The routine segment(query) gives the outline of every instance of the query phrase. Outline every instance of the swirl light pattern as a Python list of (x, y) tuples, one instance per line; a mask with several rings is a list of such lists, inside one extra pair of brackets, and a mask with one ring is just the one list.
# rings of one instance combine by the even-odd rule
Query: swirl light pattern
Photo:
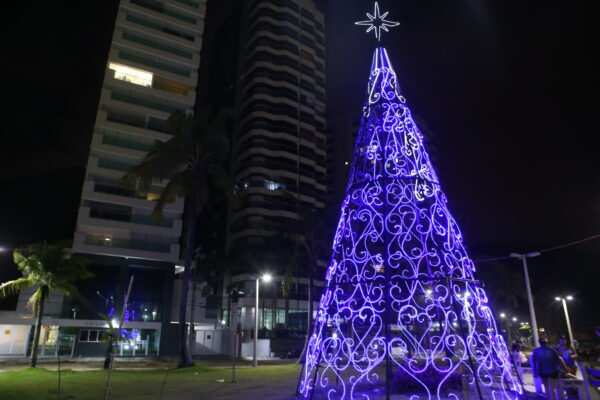
[(517, 399), (523, 388), (513, 378), (507, 346), (497, 327), (484, 290), (474, 276), (475, 267), (465, 250), (459, 228), (447, 208), (447, 202), (423, 144), (423, 137), (412, 118), (399, 87), (386, 50), (380, 47), (376, 49), (368, 87), (368, 96), (355, 148), (354, 159), (335, 237), (331, 262), (326, 274), (326, 287), (322, 296), (299, 384), (299, 391), (304, 398), (338, 400), (411, 399)]

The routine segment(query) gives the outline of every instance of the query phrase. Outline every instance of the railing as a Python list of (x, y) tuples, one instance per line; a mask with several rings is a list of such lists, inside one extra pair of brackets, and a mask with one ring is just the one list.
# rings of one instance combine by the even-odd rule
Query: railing
[(110, 210), (94, 209), (90, 209), (89, 217), (93, 218), (130, 223), (134, 223), (146, 225), (165, 227), (172, 228), (173, 224), (173, 220), (169, 219), (164, 219), (161, 221), (157, 221), (150, 217), (137, 215), (132, 215), (125, 213), (117, 212)]
[(196, 24), (197, 20), (169, 9), (165, 7), (163, 3), (157, 1), (151, 0), (131, 0), (131, 4), (135, 4), (148, 9), (173, 17), (192, 24)]
[(103, 134), (102, 139), (102, 143), (114, 146), (147, 152), (154, 147), (154, 143), (144, 143), (137, 141), (133, 140), (129, 135), (123, 137), (123, 136), (116, 134), (111, 134), (104, 132), (99, 132)]
[(171, 245), (169, 244), (155, 243), (137, 240), (114, 238), (109, 238), (100, 236), (86, 235), (85, 240), (85, 244), (106, 247), (123, 248), (128, 249), (148, 251), (162, 253), (170, 253)]
[(98, 167), (120, 171), (127, 171), (133, 167), (134, 165), (122, 162), (107, 160), (100, 159), (99, 161), (98, 159)]
[(176, 112), (179, 108), (155, 102), (148, 99), (144, 99), (139, 97), (121, 93), (112, 91), (111, 95), (111, 99), (121, 101), (140, 106), (170, 113)]
[(152, 40), (133, 35), (127, 32), (123, 32), (123, 38), (127, 40), (147, 46), (152, 47), (156, 49), (165, 51), (185, 58), (192, 59), (193, 57), (193, 53), (188, 51), (182, 50), (171, 46), (165, 45), (154, 40)]
[(164, 71), (169, 72), (186, 77), (190, 77), (191, 74), (190, 71), (179, 68), (174, 67), (170, 65), (153, 60), (124, 52), (119, 52), (119, 57), (124, 60), (132, 61), (146, 66), (156, 68)]
[(173, 134), (173, 131), (166, 122), (160, 123), (150, 120), (147, 123), (142, 121), (137, 121), (109, 113), (107, 116), (107, 121), (126, 125), (159, 132), (169, 134)]
[(157, 226), (172, 228), (173, 226), (173, 220), (168, 219), (164, 219), (160, 221), (155, 220), (151, 217), (138, 215), (132, 215), (131, 218), (131, 222), (134, 223)]
[(193, 42), (196, 38), (192, 35), (186, 34), (158, 23), (153, 22), (147, 19), (142, 18), (134, 15), (128, 14), (125, 20), (141, 25), (166, 33), (170, 35), (175, 36), (188, 41)]

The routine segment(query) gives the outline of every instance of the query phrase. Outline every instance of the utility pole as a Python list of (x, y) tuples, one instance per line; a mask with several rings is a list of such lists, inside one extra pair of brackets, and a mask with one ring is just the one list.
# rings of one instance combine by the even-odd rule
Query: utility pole
[(529, 306), (530, 316), (534, 342), (533, 347), (539, 346), (539, 335), (533, 300), (528, 270), (527, 261), (527, 257), (536, 257), (542, 254), (538, 252), (533, 252), (525, 254), (511, 253), (509, 257), (518, 258), (522, 260), (523, 267)]

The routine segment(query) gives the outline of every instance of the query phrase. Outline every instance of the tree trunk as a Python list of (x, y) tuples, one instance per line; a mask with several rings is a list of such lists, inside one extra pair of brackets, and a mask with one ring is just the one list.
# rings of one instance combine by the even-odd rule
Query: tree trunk
[(104, 364), (103, 365), (103, 369), (108, 369), (110, 366), (113, 356), (113, 344), (114, 338), (112, 334), (109, 334), (108, 339), (108, 347), (105, 356)]
[(308, 323), (305, 341), (302, 351), (298, 359), (297, 363), (303, 363), (305, 357), (312, 331), (314, 307), (312, 299), (312, 295), (314, 282), (314, 277), (313, 268), (314, 264), (311, 259), (308, 271), (308, 281), (309, 279), (308, 288), (308, 294), (307, 298), (308, 302), (307, 312), (308, 310), (307, 322)]
[(188, 343), (187, 314), (187, 304), (192, 264), (194, 257), (196, 228), (197, 224), (197, 196), (196, 192), (197, 188), (197, 179), (194, 178), (192, 190), (188, 205), (189, 209), (187, 215), (186, 255), (183, 275), (179, 316), (179, 330), (180, 352), (180, 361), (179, 368), (189, 367), (194, 365), (189, 349)]
[(38, 301), (37, 308), (36, 324), (34, 330), (34, 334), (32, 346), (31, 357), (31, 367), (36, 367), (38, 354), (39, 343), (44, 307), (48, 289), (45, 287), (41, 287), (42, 293), (41, 297)]
[(308, 308), (309, 312), (308, 319), (307, 336), (310, 336), (312, 332), (314, 309), (313, 297), (314, 281), (314, 267), (315, 263), (311, 261), (309, 268), (308, 275), (309, 282), (308, 285), (308, 299), (309, 303)]

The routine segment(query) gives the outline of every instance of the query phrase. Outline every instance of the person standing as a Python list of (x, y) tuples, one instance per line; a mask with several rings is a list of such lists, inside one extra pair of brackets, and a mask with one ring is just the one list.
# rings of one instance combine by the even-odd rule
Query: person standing
[(515, 341), (512, 346), (513, 355), (513, 359), (514, 365), (520, 378), (523, 382), (523, 367), (528, 367), (529, 363), (527, 358), (522, 351), (522, 343), (519, 341)]
[(577, 368), (576, 362), (577, 354), (570, 342), (569, 339), (564, 336), (561, 336), (557, 348), (559, 354), (567, 367), (567, 371), (571, 374), (576, 374)]
[(563, 361), (556, 350), (548, 346), (548, 342), (547, 338), (543, 337), (539, 339), (540, 346), (534, 349), (532, 356), (532, 370), (534, 377), (538, 377), (542, 380), (548, 400), (559, 400), (560, 396), (557, 392), (557, 388), (559, 376), (561, 369), (566, 369)]

